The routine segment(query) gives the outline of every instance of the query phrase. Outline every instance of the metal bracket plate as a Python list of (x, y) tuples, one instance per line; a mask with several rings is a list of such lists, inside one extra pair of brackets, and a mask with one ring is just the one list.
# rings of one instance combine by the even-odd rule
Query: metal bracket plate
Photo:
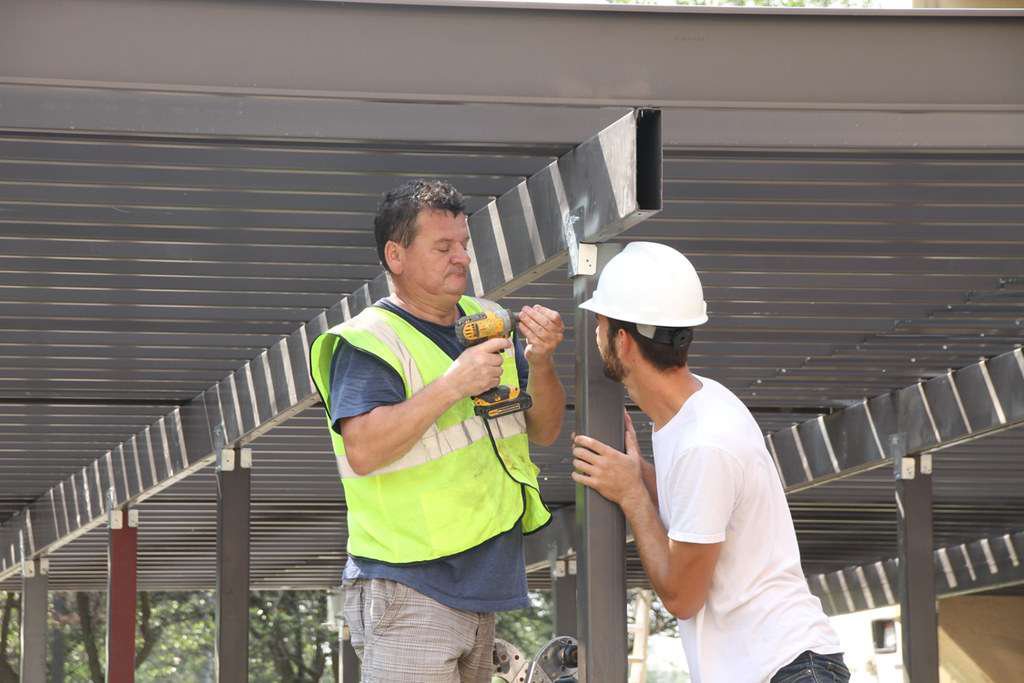
[(217, 471), (233, 471), (235, 468), (235, 454), (234, 449), (227, 448), (220, 450), (217, 460)]
[(591, 276), (597, 274), (597, 269), (598, 249), (596, 244), (588, 243), (580, 243), (578, 246), (578, 254), (575, 275), (584, 276)]
[(903, 457), (899, 459), (899, 468), (897, 472), (897, 479), (910, 480), (915, 479), (916, 469), (915, 459), (911, 457)]

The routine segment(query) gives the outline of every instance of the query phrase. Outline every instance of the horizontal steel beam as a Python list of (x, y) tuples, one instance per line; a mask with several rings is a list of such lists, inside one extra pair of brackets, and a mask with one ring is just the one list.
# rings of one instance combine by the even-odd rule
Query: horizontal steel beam
[(232, 138), (256, 138), (357, 141), (391, 145), (407, 141), (406, 147), (442, 143), (543, 146), (572, 144), (620, 118), (629, 109), (622, 107), (555, 107), (500, 104), (482, 104), (460, 107), (449, 104), (342, 100), (331, 98), (285, 98), (274, 96), (227, 97), (209, 93), (177, 93), (4, 83), (0, 76), (0, 129), (149, 136)]
[(910, 386), (860, 402), (830, 415), (822, 415), (767, 435), (766, 441), (787, 492), (792, 493), (866, 470), (889, 464), (894, 456), (940, 450), (988, 434), (1024, 424), (1024, 355), (1019, 347), (1012, 351)]
[[(936, 593), (941, 597), (973, 593), (1016, 584), (1024, 583), (1024, 530), (937, 549), (934, 553)], [(898, 559), (891, 559), (850, 567), (833, 572), (807, 576), (810, 589), (821, 600), (826, 612), (831, 616), (898, 604)]]
[[(248, 444), (275, 426), (315, 404), (319, 398), (309, 376), (309, 345), (319, 333), (353, 316), (390, 292), (388, 279), (382, 273), (180, 407), (176, 407), (60, 483), (0, 527), (0, 581), (20, 571), (23, 561), (47, 554), (103, 523), (109, 507), (137, 503), (212, 463), (223, 449)], [(470, 294), (497, 298), (567, 261), (571, 245), (581, 241), (600, 241), (613, 237), (661, 209), (661, 174), (660, 113), (655, 110), (635, 110), (626, 115), (469, 217), (472, 258)]]
[[(1020, 48), (1024, 19), (1019, 13), (923, 13), (912, 17), (886, 12), (792, 14), (790, 10), (751, 13), (718, 9), (640, 8), (453, 6), (402, 6), (379, 3), (274, 1), (238, 4), (224, 0), (137, 0), (128, 6), (120, 0), (8, 0), (0, 36), (0, 82), (156, 90), (344, 98), (377, 101), (597, 105), (730, 108), (763, 105), (828, 109), (871, 106), (907, 111), (983, 107), (1006, 111), (1024, 106), (1024, 89), (1017, 87), (1024, 63)], [(607, 46), (629, 46), (630, 60)], [(451, 41), (453, 30), (471, 40)], [(956, 50), (949, 49), (949, 35), (956, 34)], [(339, 68), (359, 62), (363, 68)]]
[[(406, 147), (448, 143), (540, 147), (539, 152), (553, 145), (567, 145), (619, 118), (627, 110), (619, 106), (594, 106), (380, 102), (323, 98), (289, 98), (261, 95), (232, 98), (207, 93), (176, 93), (0, 83), (0, 129), (31, 132), (95, 133), (104, 135), (296, 139), (391, 144), (404, 142)], [(664, 145), (686, 149), (793, 148), (952, 150), (1012, 149), (1024, 147), (1024, 111), (945, 111), (931, 112), (875, 111), (851, 108), (824, 111), (786, 108), (735, 108), (685, 107), (664, 110)]]
[[(1020, 12), (920, 13), (910, 18), (897, 12), (816, 12), (668, 7), (432, 6), (397, 7), (390, 3), (230, 3), (219, 0), (140, 0), (127, 13), (117, 0), (15, 1), (7, 12), (17, 19), (0, 26), (0, 129), (90, 132), (147, 135), (394, 141), (525, 144), (572, 143), (615, 120), (623, 106), (648, 105), (666, 109), (665, 145), (691, 148), (826, 148), (975, 149), (1024, 147), (1024, 89), (1013, 87), (1024, 64), (1019, 48), (1024, 22)], [(336, 68), (338, 63), (376, 52), (385, 39), (392, 57), (360, 70)], [(453, 25), (464, 35), (488, 36), (466, 60), (464, 45), (447, 40)], [(633, 60), (620, 60), (606, 44), (630, 44)], [(124, 35), (147, 49), (125, 59)], [(946, 50), (945, 35), (957, 32), (958, 50)], [(735, 60), (737, 44), (758, 60)], [(717, 63), (715, 71), (678, 66)], [(862, 48), (869, 31), (873, 47), (869, 55)], [(633, 64), (644, 63), (644, 76), (638, 79)], [(194, 21), (180, 22), (184, 9)]]

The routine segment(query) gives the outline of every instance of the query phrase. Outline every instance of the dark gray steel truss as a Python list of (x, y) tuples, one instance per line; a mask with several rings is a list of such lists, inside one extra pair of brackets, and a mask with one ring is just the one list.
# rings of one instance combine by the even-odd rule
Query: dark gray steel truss
[[(1024, 582), (1024, 530), (941, 548), (934, 550), (936, 594), (941, 597), (972, 593)], [(808, 576), (808, 584), (812, 592), (820, 598), (827, 614), (835, 615), (898, 604), (898, 559), (892, 558), (874, 563), (848, 567), (838, 571)]]
[(968, 440), (1024, 424), (1024, 356), (1019, 348), (904, 388), (868, 399), (829, 415), (822, 415), (768, 435), (766, 440), (788, 494), (833, 480), (889, 464), (894, 456), (940, 450)]
[[(241, 447), (319, 400), (309, 375), (308, 346), (319, 333), (350, 318), (389, 292), (389, 282), (382, 273), (180, 407), (172, 410), (51, 489), (0, 527), (0, 581), (19, 571), (24, 560), (45, 555), (105, 522), (108, 503), (117, 506), (141, 501), (212, 463), (223, 449)], [(661, 210), (661, 147), (660, 112), (635, 109), (470, 217), (471, 247), (474, 257), (469, 293), (496, 298), (564, 263), (577, 242), (603, 242)]]

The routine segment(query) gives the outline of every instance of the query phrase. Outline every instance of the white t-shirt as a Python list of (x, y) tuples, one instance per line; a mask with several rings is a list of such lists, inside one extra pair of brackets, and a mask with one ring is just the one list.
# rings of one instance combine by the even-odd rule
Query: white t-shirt
[(679, 621), (679, 630), (694, 683), (763, 683), (807, 649), (826, 655), (842, 651), (818, 599), (809, 590), (802, 571), (797, 540), (782, 485), (757, 423), (742, 402), (719, 382), (697, 376), (702, 386), (667, 424), (653, 434), (660, 516), (672, 540), (693, 543), (723, 543), (704, 608), (692, 619)]

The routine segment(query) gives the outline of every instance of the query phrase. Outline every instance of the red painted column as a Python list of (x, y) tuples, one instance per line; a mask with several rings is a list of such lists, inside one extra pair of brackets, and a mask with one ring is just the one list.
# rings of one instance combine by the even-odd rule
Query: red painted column
[(137, 569), (137, 512), (120, 509), (112, 512), (108, 552), (107, 683), (134, 683), (136, 618)]

